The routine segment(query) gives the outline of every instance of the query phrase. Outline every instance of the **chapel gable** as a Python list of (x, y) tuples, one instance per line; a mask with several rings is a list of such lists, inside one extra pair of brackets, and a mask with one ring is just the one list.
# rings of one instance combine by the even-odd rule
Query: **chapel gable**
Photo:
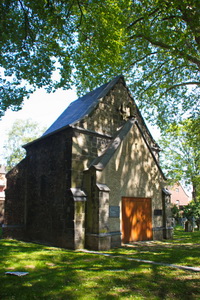
[(125, 124), (128, 120), (133, 118), (137, 119), (139, 125), (141, 129), (141, 131), (152, 150), (157, 160), (159, 160), (159, 153), (160, 149), (150, 133), (140, 112), (128, 88), (125, 83), (123, 75), (122, 77), (121, 75), (116, 83), (109, 91), (104, 97), (100, 98), (98, 103), (94, 109), (89, 114), (79, 121), (73, 126), (76, 128), (81, 128), (95, 132), (112, 137), (114, 133)]

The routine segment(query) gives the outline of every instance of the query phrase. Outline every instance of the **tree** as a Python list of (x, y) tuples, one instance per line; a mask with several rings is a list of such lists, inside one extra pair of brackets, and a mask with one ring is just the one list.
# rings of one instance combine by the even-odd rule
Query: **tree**
[(4, 155), (6, 162), (6, 168), (8, 172), (11, 169), (25, 157), (25, 153), (26, 153), (25, 149), (22, 148), (22, 145), (24, 145), (39, 137), (44, 130), (44, 129), (39, 128), (39, 124), (29, 119), (25, 120), (24, 120), (19, 119), (14, 122), (12, 127), (8, 133), (7, 136), (7, 141), (4, 146)]
[[(38, 1), (22, 0), (2, 0), (0, 4), (0, 44), (1, 54), (0, 63), (2, 74), (0, 78), (1, 84), (1, 115), (9, 106), (13, 109), (19, 109), (24, 98), (36, 89), (43, 86), (50, 92), (61, 87), (67, 90), (73, 83), (81, 93), (93, 88), (119, 74), (123, 73), (130, 84), (134, 95), (139, 107), (145, 111), (149, 119), (162, 126), (169, 122), (180, 119), (184, 113), (194, 116), (198, 115), (198, 94), (200, 83), (199, 79), (200, 61), (199, 51), (200, 47), (200, 0), (109, 0), (105, 1), (93, 0), (42, 0)], [(55, 70), (59, 71), (59, 77), (55, 79)]]
[(194, 218), (196, 223), (198, 227), (198, 230), (200, 230), (200, 202), (196, 203), (195, 202), (191, 202), (191, 203), (184, 207), (183, 213), (183, 217), (186, 217), (190, 223), (193, 219)]
[(167, 177), (171, 178), (173, 182), (184, 180), (186, 184), (191, 184), (193, 188), (193, 198), (195, 202), (200, 201), (200, 130), (199, 132), (200, 124), (200, 117), (195, 119), (187, 119), (182, 122), (178, 125), (174, 124), (169, 127), (169, 129), (164, 132), (159, 142), (160, 145), (163, 151), (163, 154), (161, 154), (161, 164), (166, 172)]
[(174, 217), (177, 222), (181, 216), (181, 212), (179, 208), (178, 209), (177, 205), (173, 204), (171, 210), (173, 219)]

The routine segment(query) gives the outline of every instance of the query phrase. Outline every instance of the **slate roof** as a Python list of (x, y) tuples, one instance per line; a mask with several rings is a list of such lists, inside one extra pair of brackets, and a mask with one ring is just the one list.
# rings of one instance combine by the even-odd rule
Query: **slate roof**
[(118, 81), (121, 77), (123, 79), (125, 78), (121, 75), (114, 78), (114, 79), (107, 83), (92, 91), (72, 102), (66, 109), (58, 118), (46, 131), (43, 135), (44, 136), (51, 134), (66, 127), (74, 124), (82, 119), (90, 113), (96, 106), (101, 98), (105, 96), (113, 87)]

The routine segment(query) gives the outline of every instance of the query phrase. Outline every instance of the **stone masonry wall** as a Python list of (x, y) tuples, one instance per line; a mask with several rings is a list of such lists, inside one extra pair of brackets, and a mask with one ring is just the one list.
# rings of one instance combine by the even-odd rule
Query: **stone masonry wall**
[(39, 241), (44, 243), (48, 243), (52, 245), (70, 248), (74, 248), (74, 203), (69, 190), (71, 186), (71, 131), (63, 131), (59, 133), (32, 144), (27, 147), (27, 155), (26, 159), (27, 163), (27, 184), (26, 182), (27, 195), (26, 206), (27, 204), (26, 221), (26, 238), (30, 240)]
[(26, 161), (22, 160), (19, 164), (14, 167), (7, 175), (7, 188), (5, 192), (6, 197), (5, 200), (5, 210), (3, 230), (3, 237), (19, 238), (19, 239), (24, 237), (25, 213), (25, 182), (26, 174), (25, 169), (26, 165)]
[[(131, 130), (115, 153), (108, 164), (102, 172), (98, 171), (97, 174), (97, 182), (106, 183), (110, 190), (110, 206), (119, 207), (121, 213), (121, 201), (122, 197), (131, 197), (152, 198), (152, 204), (153, 227), (162, 227), (162, 216), (154, 216), (154, 210), (157, 209), (162, 210), (162, 189), (164, 181), (160, 172), (149, 150), (146, 145), (136, 124), (134, 124)], [(109, 230), (112, 232), (121, 232), (121, 227), (120, 218), (116, 217), (117, 218), (110, 218), (109, 223)]]
[[(85, 132), (80, 130), (75, 131), (73, 138), (72, 159), (72, 187), (81, 187), (83, 180), (83, 170), (87, 169), (94, 158), (102, 154), (110, 142), (113, 135), (130, 117), (136, 116), (136, 117), (149, 144), (153, 148), (156, 144), (150, 135), (138, 110), (138, 109), (130, 95), (122, 80), (121, 79), (108, 94), (108, 95), (103, 98), (92, 113), (76, 124), (76, 128), (82, 128), (86, 130)], [(158, 157), (157, 152), (152, 149), (156, 157)]]
[[(83, 188), (83, 171), (87, 169), (95, 158), (103, 153), (112, 139), (113, 134), (131, 117), (135, 116), (139, 123), (145, 137), (151, 147), (155, 147), (155, 142), (153, 141), (133, 100), (121, 80), (109, 93), (108, 95), (101, 99), (95, 110), (88, 116), (75, 125), (78, 128), (74, 130), (72, 149), (72, 187)], [(97, 179), (98, 182), (106, 184), (111, 188), (111, 206), (120, 206), (121, 196), (130, 193), (133, 197), (135, 193), (131, 190), (130, 183), (135, 185), (135, 190), (137, 190), (137, 196), (141, 193), (144, 197), (148, 196), (153, 197), (153, 209), (157, 208), (162, 209), (161, 192), (162, 189), (160, 185), (161, 180), (161, 176), (145, 143), (137, 128), (139, 141), (133, 143), (136, 149), (136, 158), (129, 155), (131, 162), (135, 160), (135, 165), (131, 167), (136, 167), (135, 172), (141, 175), (141, 183), (134, 183), (135, 177), (129, 177), (131, 173), (122, 172), (118, 174), (116, 179), (116, 165), (111, 173), (107, 169), (104, 173), (108, 172), (105, 180)], [(121, 225), (120, 221), (121, 217), (109, 219), (109, 227), (108, 231), (120, 233), (113, 237), (117, 240), (113, 243), (119, 244)], [(92, 201), (91, 196), (87, 190), (87, 213), (94, 219), (93, 212), (88, 207), (94, 205)], [(131, 153), (131, 145), (132, 141), (128, 140), (122, 156), (122, 162), (126, 155)], [(157, 216), (154, 226), (162, 225), (162, 218)], [(91, 247), (91, 243), (94, 237), (90, 238), (90, 244), (86, 232), (86, 243)], [(93, 230), (98, 224), (98, 217), (93, 221)], [(125, 175), (127, 181), (122, 186), (120, 182)], [(142, 173), (141, 169), (141, 161), (144, 159), (142, 170), (146, 167), (146, 171)], [(127, 168), (126, 162), (124, 166), (117, 159), (121, 168)], [(153, 192), (149, 186), (154, 183)], [(100, 236), (96, 237), (96, 243), (98, 243)], [(148, 160), (145, 162), (145, 156), (148, 156)], [(89, 226), (86, 231), (91, 231)], [(119, 156), (123, 153), (121, 150)], [(100, 212), (96, 212), (98, 216)], [(108, 185), (112, 182), (111, 186)], [(147, 184), (149, 188), (148, 191)]]
[(87, 169), (93, 160), (102, 153), (110, 142), (112, 137), (108, 136), (102, 135), (92, 132), (94, 133), (87, 131), (77, 131), (75, 130), (73, 138), (72, 155), (72, 187), (82, 187), (83, 185), (83, 171)]
[(124, 84), (122, 79), (121, 78), (117, 84), (114, 87), (105, 97), (101, 99), (95, 110), (89, 116), (77, 123), (77, 126), (94, 131), (100, 133), (112, 136), (130, 117), (136, 117), (142, 129), (144, 135), (158, 160), (158, 147), (156, 143), (153, 139), (148, 129), (145, 125), (144, 121), (133, 99), (127, 88)]

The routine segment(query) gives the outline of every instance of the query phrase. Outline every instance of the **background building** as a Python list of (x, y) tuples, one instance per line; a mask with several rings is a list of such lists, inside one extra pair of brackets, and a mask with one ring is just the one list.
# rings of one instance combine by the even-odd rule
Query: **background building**
[(173, 185), (174, 186), (169, 186), (168, 189), (171, 194), (171, 203), (177, 205), (181, 210), (184, 206), (188, 205), (191, 200), (191, 199), (184, 189), (180, 182), (178, 182)]

